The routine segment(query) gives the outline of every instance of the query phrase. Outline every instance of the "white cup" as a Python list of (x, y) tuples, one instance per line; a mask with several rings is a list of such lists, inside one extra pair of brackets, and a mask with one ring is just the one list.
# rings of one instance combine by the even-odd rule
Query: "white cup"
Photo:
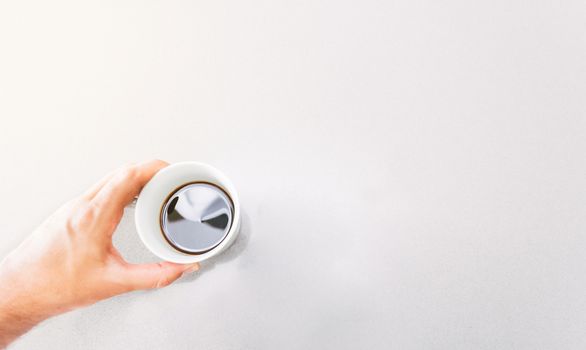
[[(239, 233), (241, 217), (240, 202), (235, 188), (231, 181), (219, 170), (207, 164), (196, 162), (180, 162), (168, 166), (159, 171), (144, 187), (139, 195), (136, 205), (135, 214), (135, 223), (138, 234), (144, 245), (154, 254), (164, 260), (179, 263), (193, 263), (202, 261), (216, 255), (226, 249), (234, 240)], [(199, 182), (209, 183), (218, 187), (224, 191), (232, 201), (233, 209), (232, 222), (228, 232), (222, 241), (209, 251), (199, 254), (191, 254), (180, 251), (172, 246), (166, 239), (161, 227), (161, 215), (162, 209), (171, 194), (180, 188), (188, 184)]]

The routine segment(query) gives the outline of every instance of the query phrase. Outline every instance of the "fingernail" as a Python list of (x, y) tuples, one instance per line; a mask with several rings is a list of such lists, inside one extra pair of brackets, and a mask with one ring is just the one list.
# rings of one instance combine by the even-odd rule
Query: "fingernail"
[(185, 270), (186, 273), (190, 273), (193, 272), (198, 271), (200, 267), (198, 263), (195, 264), (190, 266)]

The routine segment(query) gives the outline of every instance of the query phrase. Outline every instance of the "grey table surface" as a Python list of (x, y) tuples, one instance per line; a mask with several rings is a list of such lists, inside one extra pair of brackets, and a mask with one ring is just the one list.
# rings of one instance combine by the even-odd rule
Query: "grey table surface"
[[(226, 172), (240, 192), (244, 213), (243, 234), (228, 252), (204, 264), (201, 271), (161, 290), (128, 294), (46, 321), (14, 344), (13, 349), (580, 349), (586, 348), (586, 3), (582, 1), (208, 1), (23, 1), (0, 2), (0, 197), (0, 255), (4, 256), (61, 203), (76, 195), (108, 171), (124, 163), (152, 158), (207, 161)], [(131, 262), (154, 260), (137, 238), (130, 208), (116, 232), (116, 243)]]

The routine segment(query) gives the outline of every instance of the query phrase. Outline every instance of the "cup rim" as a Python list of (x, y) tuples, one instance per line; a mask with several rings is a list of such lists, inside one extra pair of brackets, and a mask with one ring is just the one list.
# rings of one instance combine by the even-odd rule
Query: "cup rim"
[[(240, 226), (240, 203), (238, 195), (234, 186), (224, 173), (209, 164), (192, 161), (187, 161), (172, 164), (160, 170), (143, 188), (138, 197), (135, 209), (135, 224), (137, 232), (142, 242), (153, 254), (164, 260), (177, 263), (194, 263), (208, 259), (224, 250), (234, 239), (238, 234)], [(165, 240), (160, 223), (160, 213), (169, 194), (188, 183), (199, 182), (197, 181), (208, 182), (223, 189), (233, 202), (234, 212), (232, 225), (226, 236), (217, 246), (202, 254), (187, 254), (176, 249)]]

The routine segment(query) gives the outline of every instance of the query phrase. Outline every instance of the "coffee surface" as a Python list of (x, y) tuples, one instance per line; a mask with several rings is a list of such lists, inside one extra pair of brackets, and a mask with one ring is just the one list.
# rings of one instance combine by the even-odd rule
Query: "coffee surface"
[(187, 254), (202, 254), (216, 247), (225, 238), (231, 227), (233, 215), (233, 204), (229, 196), (220, 188), (212, 184), (202, 182), (188, 184), (178, 189), (168, 198), (161, 211), (161, 226), (163, 234), (168, 242), (177, 249)]

